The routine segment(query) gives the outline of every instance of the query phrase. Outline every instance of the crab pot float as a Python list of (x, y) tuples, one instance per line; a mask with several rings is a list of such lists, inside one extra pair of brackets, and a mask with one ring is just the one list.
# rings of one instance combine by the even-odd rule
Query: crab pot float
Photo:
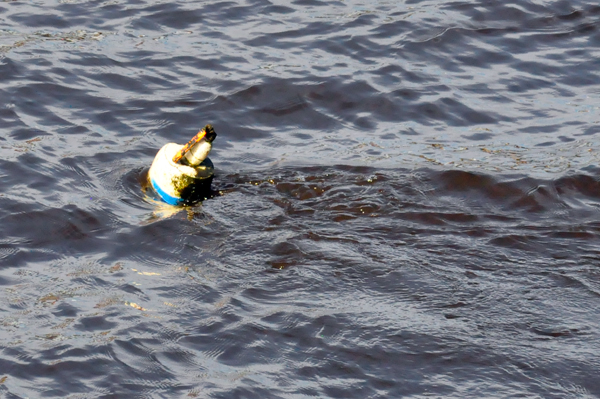
[(156, 155), (148, 173), (149, 183), (164, 202), (173, 205), (179, 205), (205, 199), (210, 195), (212, 181), (214, 174), (214, 165), (207, 156), (212, 148), (212, 143), (217, 135), (211, 125), (207, 125), (199, 132), (186, 145), (181, 145), (174, 143), (169, 143), (163, 146)]

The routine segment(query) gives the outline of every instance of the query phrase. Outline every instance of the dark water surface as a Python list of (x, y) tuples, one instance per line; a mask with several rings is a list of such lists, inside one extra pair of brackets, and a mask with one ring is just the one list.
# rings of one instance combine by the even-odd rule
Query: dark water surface
[[(590, 398), (600, 396), (600, 170), (597, 166), (600, 152), (600, 7), (594, 1), (399, 1), (297, 1), (3, 0), (0, 7), (0, 396), (8, 398), (379, 398), (464, 397)], [(192, 207), (174, 208), (154, 202), (142, 189), (145, 173), (158, 149), (167, 142), (184, 143), (208, 122), (219, 134), (211, 157), (216, 166), (214, 188), (224, 194)]]

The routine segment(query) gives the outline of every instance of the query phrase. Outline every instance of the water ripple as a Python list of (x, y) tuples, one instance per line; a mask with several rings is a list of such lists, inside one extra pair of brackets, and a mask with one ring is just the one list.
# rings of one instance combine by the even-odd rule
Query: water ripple
[[(598, 5), (590, 1), (538, 2), (343, 1), (189, 1), (87, 2), (76, 0), (17, 2), (4, 0), (0, 10), (0, 200), (0, 341), (2, 345), (0, 391), (6, 397), (313, 397), (344, 398), (425, 396), (458, 397), (598, 397), (596, 319), (600, 289), (597, 267), (600, 218), (598, 120)], [(167, 142), (183, 143), (209, 122), (219, 134), (211, 157), (216, 166), (215, 197), (196, 205), (176, 208), (161, 204), (147, 186), (147, 170), (157, 150)]]

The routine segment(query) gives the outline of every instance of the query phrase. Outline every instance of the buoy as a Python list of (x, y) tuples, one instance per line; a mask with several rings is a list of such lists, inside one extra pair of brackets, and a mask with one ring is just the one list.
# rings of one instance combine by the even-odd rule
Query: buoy
[(177, 205), (202, 199), (210, 192), (210, 188), (214, 174), (214, 166), (207, 156), (212, 148), (212, 143), (216, 137), (216, 133), (211, 125), (207, 125), (199, 132), (186, 145), (181, 145), (174, 143), (169, 143), (163, 146), (156, 155), (148, 173), (148, 177), (151, 185), (163, 201), (172, 205)]

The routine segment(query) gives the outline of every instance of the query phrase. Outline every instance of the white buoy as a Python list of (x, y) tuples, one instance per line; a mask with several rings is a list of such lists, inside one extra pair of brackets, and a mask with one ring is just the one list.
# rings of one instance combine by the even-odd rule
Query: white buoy
[(216, 136), (212, 125), (208, 125), (185, 145), (181, 145), (174, 143), (168, 143), (159, 150), (150, 168), (148, 175), (150, 183), (162, 200), (171, 205), (178, 205), (202, 196), (202, 193), (210, 191), (210, 186), (214, 173), (214, 167), (212, 163), (207, 157), (212, 147), (212, 143)]

